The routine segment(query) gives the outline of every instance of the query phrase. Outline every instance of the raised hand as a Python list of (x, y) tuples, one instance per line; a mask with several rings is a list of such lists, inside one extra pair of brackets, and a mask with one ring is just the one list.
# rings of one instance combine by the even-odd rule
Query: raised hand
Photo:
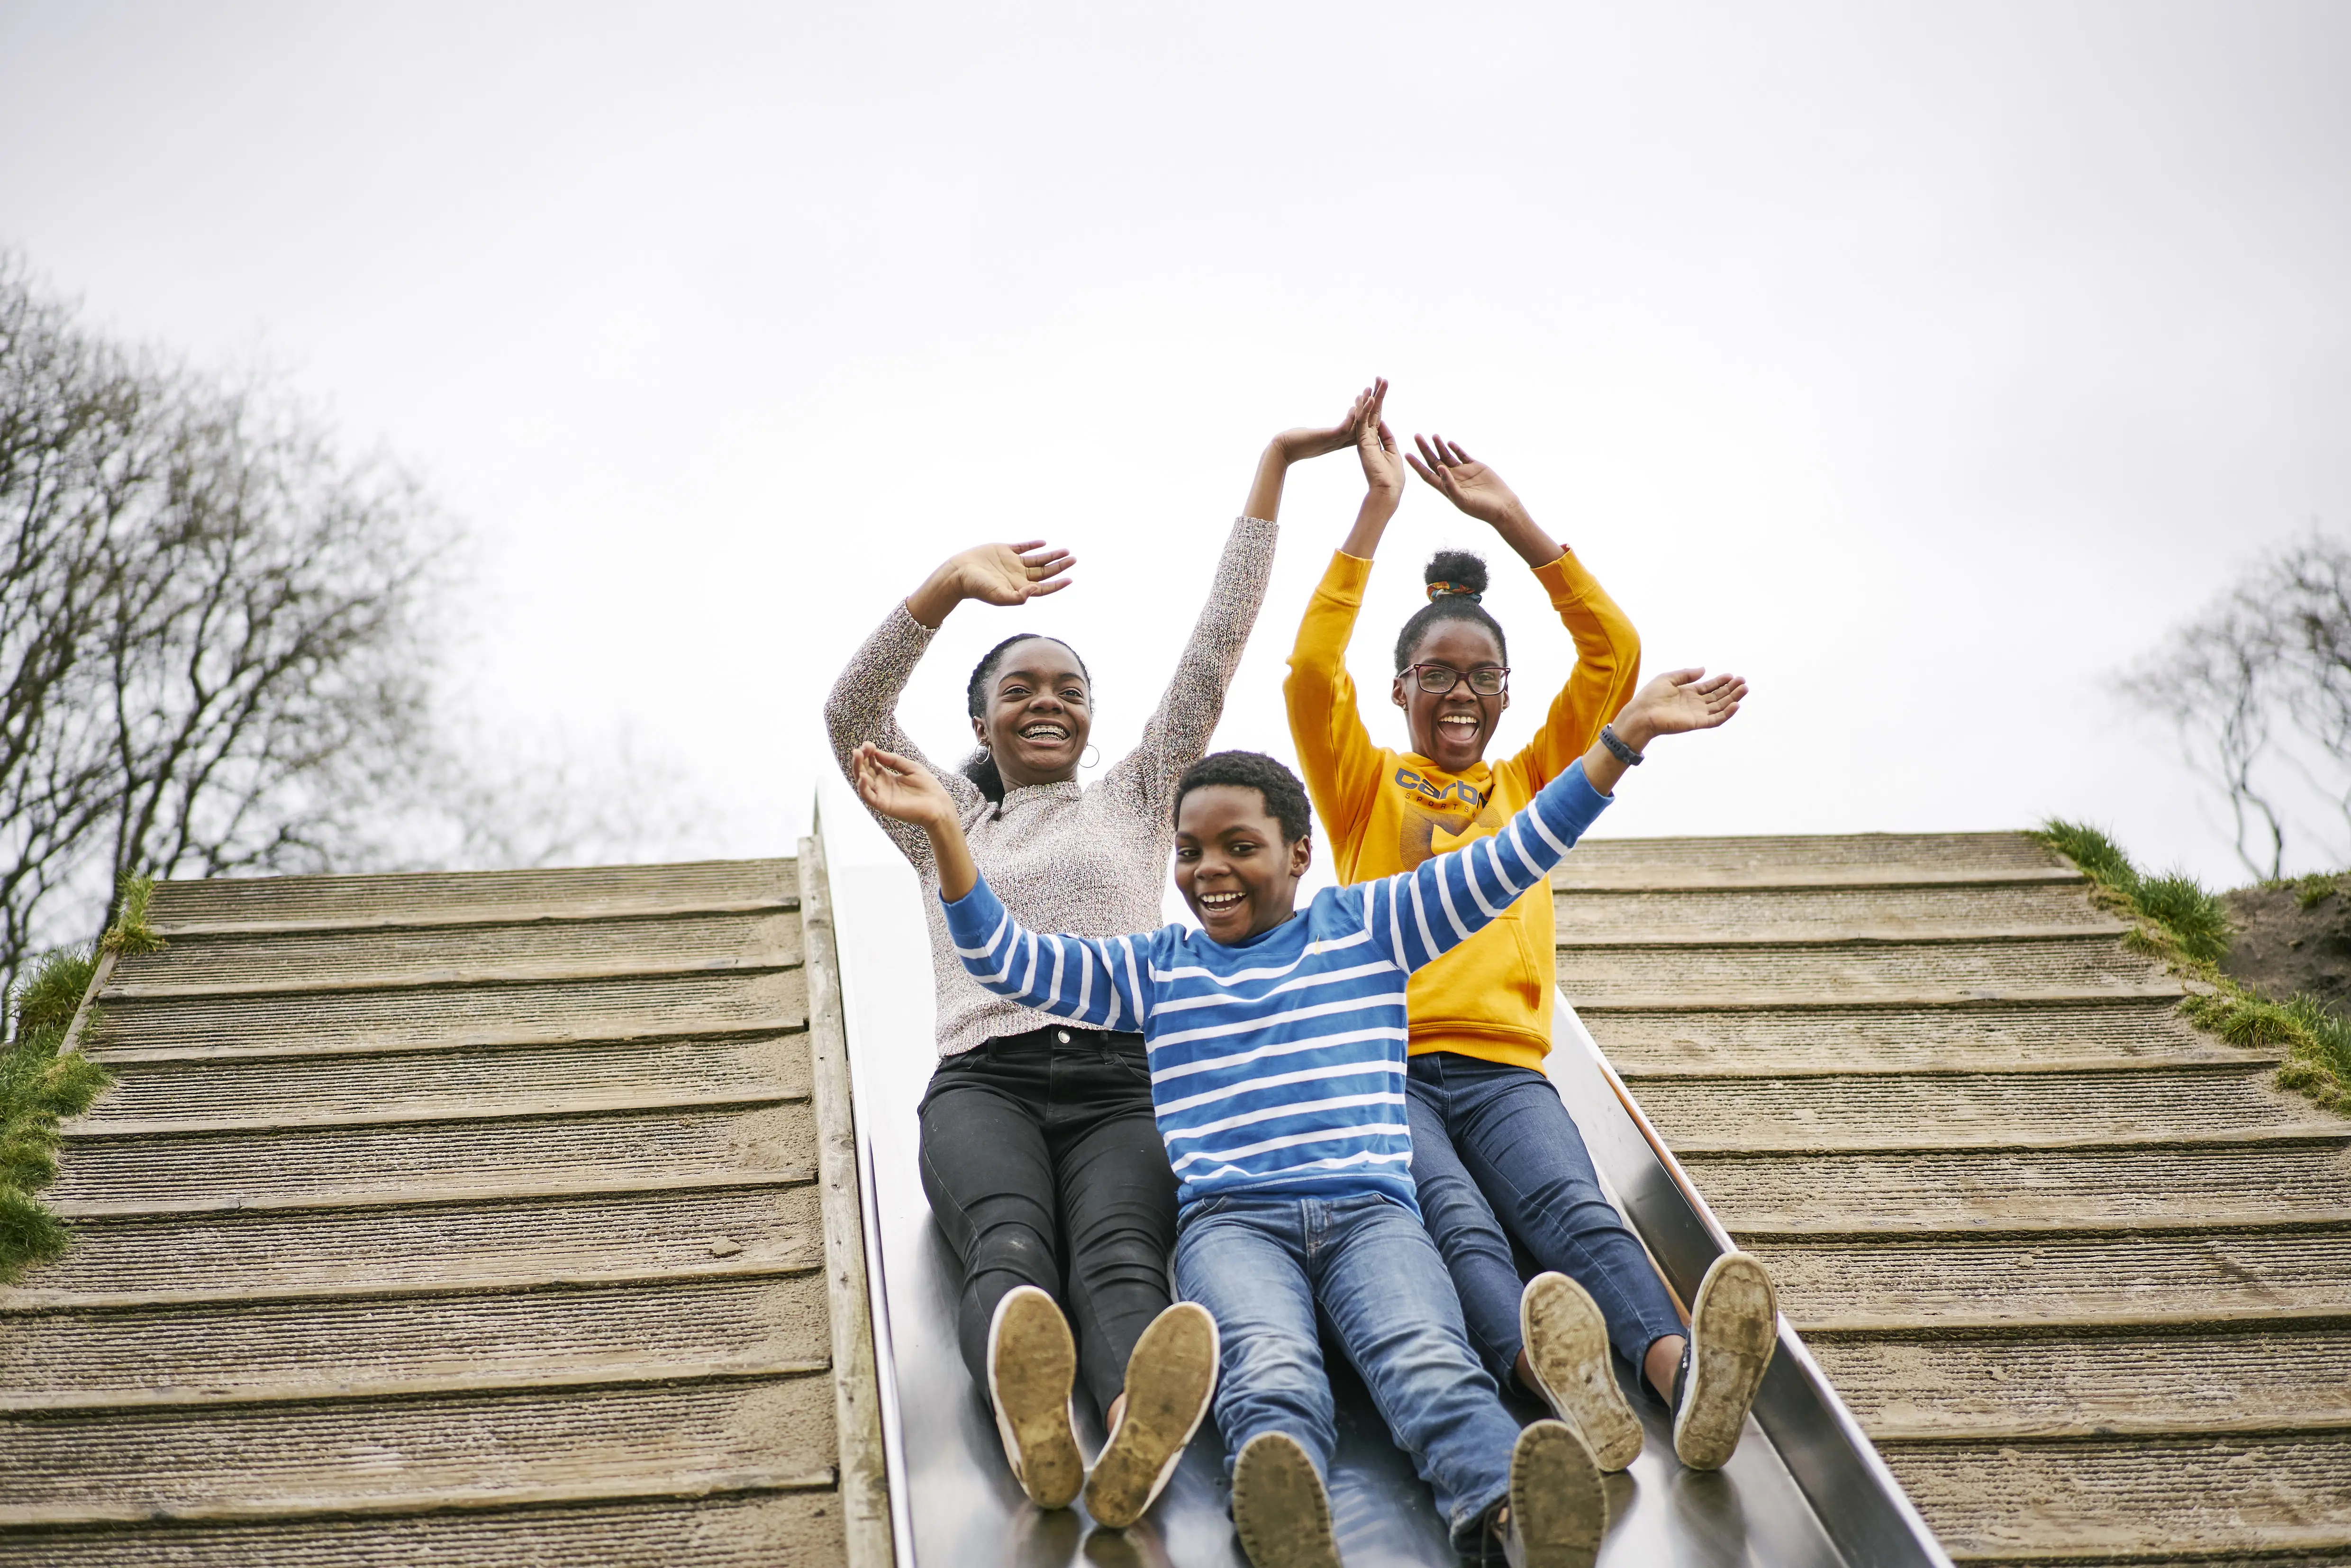
[(1405, 456), (1416, 473), (1464, 512), (1499, 528), (1527, 515), (1521, 502), (1489, 465), (1471, 457), (1460, 445), (1441, 436), (1415, 436), (1418, 455)]
[(1033, 598), (1050, 594), (1069, 586), (1068, 573), (1076, 561), (1069, 551), (1034, 540), (1010, 544), (987, 544), (965, 551), (954, 558), (964, 597), (999, 606), (1018, 605)]
[(922, 624), (935, 629), (956, 604), (970, 599), (998, 606), (1015, 606), (1068, 587), (1076, 558), (1065, 549), (1033, 540), (1007, 544), (984, 544), (961, 552), (941, 564), (906, 601), (907, 611)]
[(1378, 408), (1388, 385), (1383, 377), (1356, 395), (1345, 417), (1331, 427), (1299, 427), (1276, 435), (1262, 453), (1244, 507), (1245, 516), (1273, 521), (1277, 517), (1289, 465), (1358, 444), (1369, 409), (1369, 425), (1376, 441), (1379, 428)]
[(1383, 407), (1387, 383), (1381, 378), (1366, 395), (1359, 396), (1352, 413), (1352, 435), (1364, 472), (1369, 492), (1401, 498), (1403, 469), (1395, 435), (1384, 421)]
[(1614, 723), (1619, 736), (1636, 749), (1656, 736), (1692, 732), (1719, 727), (1735, 716), (1749, 689), (1744, 678), (1727, 673), (1707, 678), (1703, 668), (1687, 668), (1665, 673), (1640, 688)]
[(938, 780), (918, 763), (867, 742), (858, 747), (852, 756), (852, 782), (859, 796), (870, 809), (885, 817), (928, 829), (938, 823), (955, 824), (955, 803)]
[(1272, 444), (1285, 462), (1302, 461), (1342, 450), (1356, 443), (1358, 430), (1367, 408), (1373, 409), (1373, 423), (1377, 423), (1377, 407), (1388, 385), (1383, 377), (1357, 394), (1344, 418), (1331, 427), (1301, 427), (1286, 431), (1274, 437)]

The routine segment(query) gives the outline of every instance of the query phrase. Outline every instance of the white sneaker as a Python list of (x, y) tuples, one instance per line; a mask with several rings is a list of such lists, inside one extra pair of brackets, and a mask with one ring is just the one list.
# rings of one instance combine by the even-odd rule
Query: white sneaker
[(1694, 1301), (1685, 1374), (1677, 1379), (1674, 1447), (1683, 1464), (1695, 1469), (1716, 1469), (1727, 1463), (1736, 1449), (1749, 1413), (1776, 1346), (1776, 1297), (1770, 1277), (1759, 1260), (1736, 1250), (1718, 1258), (1706, 1272)]
[(1513, 1448), (1509, 1496), (1510, 1517), (1502, 1530), (1503, 1554), (1510, 1568), (1593, 1568), (1607, 1525), (1606, 1496), (1599, 1467), (1581, 1435), (1563, 1422), (1539, 1421), (1522, 1429)]
[(1573, 1280), (1559, 1272), (1543, 1272), (1528, 1282), (1522, 1293), (1520, 1314), (1522, 1341), (1537, 1388), (1559, 1418), (1582, 1435), (1601, 1471), (1614, 1472), (1627, 1469), (1643, 1450), (1644, 1432), (1640, 1420), (1625, 1397), (1614, 1375), (1605, 1319), (1589, 1294)]
[(1022, 1284), (1001, 1298), (991, 1320), (987, 1344), (988, 1390), (1008, 1462), (1029, 1498), (1041, 1509), (1063, 1509), (1075, 1499), (1084, 1479), (1084, 1466), (1073, 1432), (1071, 1399), (1078, 1363), (1074, 1342), (1059, 1307), (1048, 1293), (1033, 1286)]
[(1236, 1462), (1232, 1491), (1233, 1516), (1242, 1546), (1253, 1568), (1343, 1568), (1332, 1530), (1327, 1495), (1312, 1462), (1301, 1446), (1285, 1434), (1267, 1432), (1249, 1439)]
[(1085, 1507), (1098, 1524), (1121, 1530), (1140, 1518), (1165, 1488), (1210, 1406), (1217, 1374), (1220, 1340), (1213, 1316), (1195, 1302), (1176, 1302), (1159, 1314), (1138, 1339), (1126, 1369), (1123, 1408), (1084, 1486)]

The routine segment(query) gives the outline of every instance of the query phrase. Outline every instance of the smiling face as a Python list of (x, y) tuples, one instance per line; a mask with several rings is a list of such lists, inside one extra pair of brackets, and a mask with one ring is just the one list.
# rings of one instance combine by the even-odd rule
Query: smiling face
[[(1392, 698), (1405, 711), (1413, 749), (1447, 773), (1462, 773), (1476, 766), (1482, 758), (1510, 698), (1507, 691), (1485, 697), (1471, 692), (1466, 678), (1443, 695), (1422, 691), (1412, 669), (1395, 677)], [(1444, 665), (1464, 675), (1476, 667), (1504, 665), (1503, 653), (1489, 629), (1472, 622), (1445, 619), (1431, 625), (1411, 655), (1414, 664)]]
[(1074, 777), (1091, 729), (1090, 690), (1081, 664), (1070, 649), (1046, 638), (1030, 638), (1005, 649), (985, 684), (983, 713), (972, 719), (975, 737), (990, 749), (1006, 786), (1017, 787), (1063, 781)]
[(1182, 797), (1176, 825), (1175, 876), (1178, 890), (1209, 937), (1228, 946), (1238, 946), (1283, 923), (1292, 915), (1298, 882), (1311, 863), (1311, 837), (1286, 841), (1260, 791), (1248, 786), (1218, 784), (1195, 787)]

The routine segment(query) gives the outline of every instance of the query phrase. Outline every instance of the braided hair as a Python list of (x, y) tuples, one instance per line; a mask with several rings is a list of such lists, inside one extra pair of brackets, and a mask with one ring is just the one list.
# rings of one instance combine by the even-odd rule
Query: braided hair
[(1501, 625), (1479, 602), (1489, 580), (1484, 559), (1469, 551), (1447, 549), (1433, 554), (1423, 573), (1430, 601), (1409, 617), (1400, 632), (1395, 649), (1395, 668), (1399, 674), (1409, 665), (1422, 639), (1439, 622), (1455, 621), (1482, 625), (1492, 633), (1504, 663), (1508, 662), (1507, 641)]
[[(967, 712), (974, 720), (984, 716), (987, 706), (987, 688), (996, 668), (1008, 650), (1016, 644), (1031, 640), (1051, 642), (1071, 653), (1091, 689), (1091, 675), (1081, 655), (1061, 640), (1030, 632), (1010, 636), (990, 649), (973, 669), (967, 684)], [(983, 744), (962, 763), (961, 771), (990, 802), (1001, 802), (1007, 790), (992, 752)]]

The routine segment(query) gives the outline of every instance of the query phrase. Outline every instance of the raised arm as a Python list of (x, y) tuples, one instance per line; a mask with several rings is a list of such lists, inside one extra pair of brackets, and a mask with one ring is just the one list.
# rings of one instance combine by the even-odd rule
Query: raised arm
[(1205, 754), (1220, 716), (1225, 696), (1262, 602), (1278, 538), (1276, 520), (1288, 468), (1292, 464), (1352, 445), (1363, 411), (1384, 386), (1383, 382), (1359, 394), (1345, 419), (1332, 427), (1292, 429), (1274, 437), (1261, 455), (1242, 517), (1233, 524), (1210, 593), (1158, 707), (1149, 720), (1138, 747), (1106, 772), (1104, 784), (1125, 790), (1146, 821), (1163, 821), (1171, 808), (1174, 787), (1185, 769)]
[(1496, 834), (1425, 862), (1414, 870), (1360, 884), (1364, 923), (1382, 951), (1409, 973), (1466, 942), (1521, 896), (1546, 884), (1548, 875), (1612, 800), (1614, 787), (1658, 736), (1718, 727), (1735, 715), (1747, 689), (1742, 678), (1728, 674), (1705, 679), (1703, 670), (1687, 669), (1659, 676), (1628, 703), (1610, 735), (1634, 761), (1627, 761), (1603, 739), (1545, 787)]
[(1033, 934), (1013, 918), (988, 888), (971, 858), (955, 805), (936, 776), (908, 758), (866, 744), (852, 756), (852, 779), (862, 800), (877, 817), (898, 822), (926, 837), (939, 870), (940, 893), (952, 941), (967, 973), (992, 993), (1071, 1021), (1103, 1030), (1139, 1030), (1144, 1016), (1144, 974), (1147, 967), (1140, 937), (1086, 938)]
[(1394, 437), (1381, 418), (1386, 382), (1377, 382), (1369, 402), (1358, 400), (1353, 438), (1366, 478), (1366, 494), (1343, 548), (1335, 553), (1301, 622), (1283, 688), (1292, 740), (1315, 808), (1335, 840), (1332, 846), (1342, 879), (1352, 877), (1362, 818), (1372, 809), (1380, 761), (1362, 718), (1345, 658), (1378, 542), (1401, 499), (1402, 472)]
[(1420, 476), (1465, 513), (1488, 524), (1532, 569), (1576, 644), (1578, 661), (1531, 741), (1516, 758), (1537, 785), (1560, 776), (1575, 757), (1590, 747), (1603, 726), (1616, 715), (1640, 683), (1640, 644), (1632, 622), (1573, 555), (1533, 520), (1525, 505), (1489, 465), (1472, 457), (1458, 444), (1440, 436), (1415, 438), (1418, 452), (1406, 459)]
[[(1016, 544), (982, 545), (948, 559), (890, 613), (851, 659), (825, 701), (824, 715), (830, 743), (844, 776), (855, 782), (852, 758), (860, 747), (870, 743), (912, 761), (942, 783), (957, 807), (969, 810), (980, 800), (977, 788), (958, 774), (940, 775), (896, 721), (895, 708), (905, 684), (947, 613), (965, 600), (1013, 606), (1064, 588), (1074, 558), (1039, 540)], [(918, 870), (931, 866), (930, 845), (922, 831), (876, 811), (876, 821)]]

